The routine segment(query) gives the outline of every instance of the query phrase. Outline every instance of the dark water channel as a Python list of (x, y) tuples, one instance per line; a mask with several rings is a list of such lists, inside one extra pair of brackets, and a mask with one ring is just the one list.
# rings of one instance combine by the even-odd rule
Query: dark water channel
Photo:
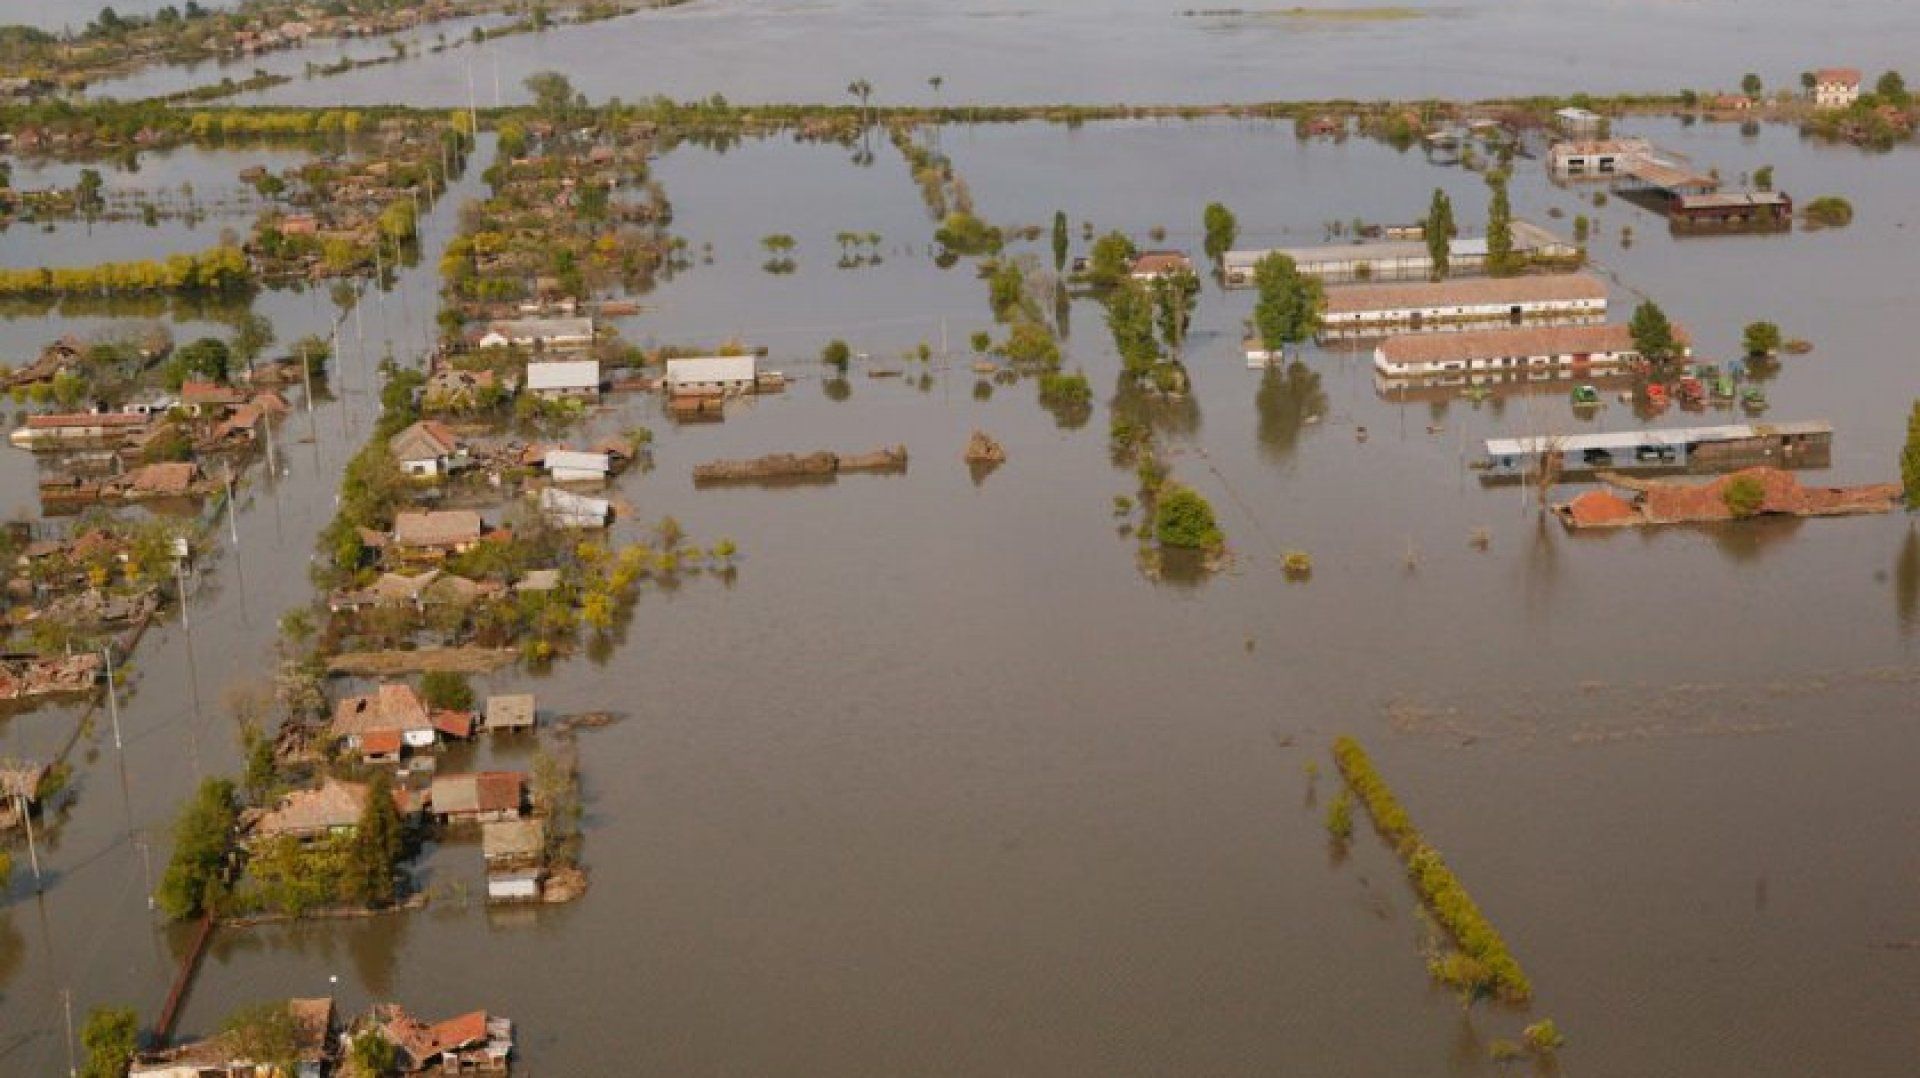
[[(764, 342), (794, 384), (708, 425), (674, 427), (647, 397), (620, 400), (601, 426), (653, 425), (657, 469), (618, 481), (639, 514), (620, 539), (671, 513), (702, 543), (730, 535), (743, 550), (734, 580), (699, 573), (645, 596), (617, 648), (542, 675), (500, 674), (486, 688), (532, 686), (544, 711), (617, 709), (625, 721), (582, 735), (591, 893), (572, 906), (502, 915), (450, 898), (415, 916), (221, 934), (182, 1022), (192, 1032), (265, 995), (334, 993), (348, 1007), (392, 997), (430, 1015), (482, 1006), (517, 1020), (533, 1073), (1492, 1073), (1486, 1043), (1546, 1014), (1568, 1032), (1567, 1074), (1908, 1074), (1915, 965), (1913, 630), (1920, 620), (1920, 544), (1902, 517), (1569, 538), (1519, 488), (1482, 489), (1463, 462), (1485, 436), (1641, 425), (1621, 403), (1577, 421), (1560, 391), (1472, 403), (1382, 398), (1364, 356), (1307, 350), (1307, 376), (1247, 371), (1238, 342), (1253, 297), (1206, 286), (1188, 351), (1195, 396), (1160, 422), (1175, 476), (1210, 497), (1238, 557), (1217, 577), (1153, 585), (1139, 575), (1110, 503), (1135, 485), (1107, 456), (1106, 423), (1118, 366), (1096, 305), (1074, 303), (1067, 352), (1097, 387), (1092, 418), (1063, 428), (1024, 382), (979, 394), (963, 341), (991, 319), (972, 266), (936, 267), (920, 197), (891, 146), (859, 169), (844, 148), (767, 141), (721, 153), (683, 146), (658, 163), (680, 234), (713, 257), (658, 287), (623, 328), (632, 340)], [(171, 625), (142, 646), (124, 759), (96, 725), (72, 818), (58, 823), (45, 899), (16, 881), (0, 925), (0, 1071), (46, 1074), (63, 1060), (60, 996), (158, 1006), (180, 935), (159, 929), (144, 900), (172, 813), (199, 773), (236, 764), (219, 687), (263, 665), (275, 616), (309, 597), (303, 569), (346, 448), (364, 436), (371, 405), (349, 374), (346, 413), (322, 411), (319, 444), (288, 452), (289, 475), (253, 490), (240, 537), (196, 596), (193, 637)], [(1843, 193), (1859, 214), (1851, 229), (1787, 236), (1674, 240), (1654, 215), (1616, 199), (1598, 210), (1519, 163), (1515, 212), (1564, 229), (1578, 211), (1599, 217), (1596, 266), (1615, 281), (1616, 318), (1645, 292), (1723, 360), (1755, 317), (1815, 343), (1769, 382), (1774, 418), (1831, 418), (1839, 432), (1828, 482), (1893, 477), (1911, 387), (1904, 319), (1919, 263), (1906, 153), (1881, 158), (1804, 144), (1790, 130), (1631, 125), (1732, 176), (1767, 163), (1796, 198)], [(1406, 221), (1442, 185), (1470, 231), (1485, 215), (1480, 177), (1367, 142), (1300, 145), (1286, 126), (1211, 123), (951, 128), (939, 134), (985, 218), (1006, 225), (1088, 221), (1196, 251), (1203, 204), (1232, 205), (1247, 243), (1316, 243), (1330, 220)], [(1392, 856), (1365, 831), (1344, 857), (1330, 852), (1320, 817), (1333, 790), (1328, 742), (1355, 733), (1512, 946), (1539, 991), (1530, 1013), (1462, 1008), (1424, 974), (1421, 918)], [(864, 450), (898, 441), (914, 453), (910, 472), (790, 489), (694, 490), (693, 463), (779, 450)], [(0, 753), (37, 751), (72, 719), (46, 711), (0, 724)], [(478, 855), (455, 845), (428, 856), (423, 883), (479, 885)], [(974, 426), (1002, 440), (1010, 461), (977, 483), (959, 459)], [(395, 337), (431, 312), (426, 268), (386, 307)], [(881, 265), (836, 269), (839, 231), (881, 232)], [(838, 386), (809, 358), (835, 336), (869, 356)], [(759, 238), (796, 236), (796, 273), (764, 273)], [(1295, 547), (1313, 553), (1312, 581), (1289, 583), (1276, 559)], [(932, 363), (899, 357), (927, 341)]]

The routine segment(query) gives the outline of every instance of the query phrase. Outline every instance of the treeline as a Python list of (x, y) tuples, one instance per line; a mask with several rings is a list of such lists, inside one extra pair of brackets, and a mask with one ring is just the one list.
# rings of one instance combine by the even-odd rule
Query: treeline
[(1367, 808), (1379, 833), (1393, 845), (1405, 864), (1412, 883), (1433, 916), (1452, 937), (1459, 950), (1432, 958), (1429, 971), (1442, 983), (1516, 1003), (1531, 999), (1531, 984), (1503, 941), (1438, 852), (1425, 841), (1400, 803), (1373, 766), (1363, 747), (1351, 737), (1342, 736), (1334, 741), (1334, 757), (1344, 780)]
[(25, 269), (0, 269), (0, 297), (50, 297), (70, 295), (114, 295), (168, 293), (235, 293), (251, 287), (253, 280), (247, 257), (236, 247), (220, 246), (202, 252), (173, 254), (165, 259), (106, 263), (84, 267), (41, 267)]

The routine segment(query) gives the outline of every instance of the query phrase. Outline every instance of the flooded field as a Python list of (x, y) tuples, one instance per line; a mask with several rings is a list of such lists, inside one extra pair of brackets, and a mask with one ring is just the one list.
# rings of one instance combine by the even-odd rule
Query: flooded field
[[(248, 100), (293, 104), (464, 104), (469, 62), (486, 97), (496, 65), (510, 100), (522, 100), (521, 78), (540, 69), (564, 70), (594, 100), (666, 95), (683, 100), (723, 93), (731, 102), (845, 102), (848, 81), (865, 77), (884, 103), (1212, 103), (1226, 101), (1467, 97), (1734, 87), (1745, 71), (1759, 71), (1772, 83), (1791, 87), (1801, 70), (1840, 60), (1875, 72), (1904, 60), (1903, 42), (1920, 28), (1920, 11), (1897, 0), (1858, 0), (1823, 9), (1781, 0), (1715, 0), (1683, 4), (1654, 0), (1409, 0), (1396, 4), (1224, 5), (1198, 8), (1178, 0), (1087, 0), (1028, 6), (863, 0), (699, 0), (687, 5), (598, 24), (502, 39), (468, 55), (462, 49), (401, 66), (276, 87)], [(1808, 41), (1820, 42), (1821, 58), (1806, 53)]]
[[(1562, 389), (1484, 401), (1380, 395), (1366, 353), (1305, 350), (1305, 373), (1248, 371), (1239, 344), (1253, 295), (1205, 284), (1187, 352), (1194, 397), (1157, 417), (1175, 476), (1213, 501), (1235, 556), (1224, 574), (1155, 584), (1142, 577), (1110, 506), (1136, 482), (1109, 458), (1105, 427), (1120, 368), (1098, 304), (1073, 301), (1065, 350), (1096, 386), (1092, 418), (1065, 427), (1037, 403), (1033, 383), (996, 384), (973, 375), (965, 339), (993, 321), (972, 260), (936, 265), (927, 215), (899, 153), (877, 137), (865, 167), (844, 147), (773, 140), (668, 152), (655, 167), (695, 258), (619, 323), (634, 342), (763, 343), (793, 383), (710, 424), (673, 425), (652, 396), (617, 396), (595, 430), (653, 426), (656, 468), (617, 480), (638, 515), (615, 530), (626, 541), (670, 513), (696, 538), (740, 543), (737, 575), (694, 574), (643, 599), (616, 646), (552, 670), (481, 678), (479, 689), (531, 688), (545, 712), (615, 709), (623, 721), (582, 735), (591, 893), (570, 907), (503, 914), (484, 908), (471, 849), (433, 849), (421, 863), (427, 912), (220, 934), (181, 1023), (191, 1033), (268, 994), (334, 994), (348, 1007), (387, 997), (433, 1013), (483, 1005), (520, 1023), (522, 1063), (534, 1073), (589, 1073), (615, 1057), (637, 1072), (1495, 1073), (1487, 1043), (1547, 1014), (1569, 1032), (1569, 1073), (1899, 1074), (1911, 1058), (1913, 680), (1920, 546), (1903, 517), (1570, 537), (1519, 487), (1483, 487), (1465, 465), (1486, 436), (1643, 426), (1621, 402), (1577, 419)], [(146, 902), (175, 811), (198, 777), (238, 763), (222, 690), (267, 663), (274, 619), (312, 597), (305, 570), (345, 457), (367, 436), (378, 356), (415, 357), (433, 311), (433, 257), (454, 226), (450, 205), (429, 219), (423, 267), (362, 308), (361, 347), (341, 364), (341, 402), (288, 419), (284, 474), (249, 485), (232, 546), (204, 574), (184, 625), (158, 627), (138, 652), (121, 756), (96, 713), (75, 752), (80, 796), (47, 830), (45, 896), (18, 863), (0, 931), (0, 1071), (48, 1074), (65, 1058), (61, 997), (158, 1006), (185, 931), (162, 929)], [(1565, 231), (1576, 212), (1595, 218), (1594, 267), (1612, 283), (1616, 319), (1652, 295), (1714, 360), (1732, 357), (1744, 323), (1766, 317), (1815, 345), (1769, 381), (1773, 418), (1830, 418), (1839, 432), (1826, 483), (1890, 479), (1905, 424), (1904, 298), (1917, 270), (1905, 160), (1819, 147), (1786, 130), (1649, 121), (1630, 126), (1731, 177), (1769, 163), (1795, 198), (1842, 193), (1859, 214), (1852, 228), (1783, 236), (1674, 239), (1649, 211), (1547, 184), (1537, 159), (1517, 162), (1515, 214)], [(1464, 231), (1478, 232), (1487, 200), (1480, 176), (1371, 142), (1299, 143), (1289, 126), (1222, 122), (952, 127), (937, 133), (986, 220), (1007, 226), (1086, 222), (1198, 253), (1201, 206), (1218, 199), (1239, 215), (1243, 246), (1319, 242), (1330, 220), (1411, 221), (1436, 185), (1450, 191)], [(1462, 1007), (1424, 972), (1424, 920), (1390, 851), (1363, 830), (1347, 856), (1330, 854), (1321, 818), (1334, 789), (1327, 744), (1356, 734), (1524, 962), (1539, 992), (1529, 1013)], [(695, 489), (693, 464), (776, 451), (862, 451), (897, 442), (913, 453), (908, 472), (798, 487)], [(0, 756), (55, 752), (80, 714), (51, 709), (0, 721)], [(284, 341), (331, 324), (324, 292), (259, 296)], [(959, 458), (972, 428), (998, 437), (1010, 460), (977, 482)], [(95, 321), (24, 317), (0, 325), (22, 349)], [(880, 233), (878, 263), (839, 269), (841, 231)], [(796, 272), (766, 273), (762, 236), (794, 235)], [(865, 356), (839, 381), (813, 358), (835, 337)], [(1278, 560), (1290, 548), (1313, 554), (1311, 582), (1290, 582)], [(0, 479), (15, 504), (24, 454), (9, 451)]]

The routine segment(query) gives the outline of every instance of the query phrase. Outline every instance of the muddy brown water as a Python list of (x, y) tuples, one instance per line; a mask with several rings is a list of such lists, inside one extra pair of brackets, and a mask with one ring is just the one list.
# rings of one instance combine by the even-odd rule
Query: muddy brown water
[[(735, 577), (696, 574), (645, 595), (615, 646), (542, 675), (508, 672), (481, 683), (535, 690), (546, 713), (615, 709), (626, 721), (582, 733), (590, 894), (569, 908), (483, 910), (477, 849), (451, 843), (421, 863), (435, 905), (410, 917), (221, 933), (182, 1020), (191, 1032), (264, 995), (333, 993), (349, 1008), (390, 996), (431, 1015), (482, 1006), (517, 1020), (532, 1073), (1491, 1073), (1486, 1043), (1546, 1014), (1569, 1033), (1569, 1073), (1900, 1074), (1910, 1069), (1914, 920), (1911, 684), (1920, 559), (1903, 517), (1570, 538), (1514, 488), (1483, 489), (1462, 465), (1481, 437), (1574, 428), (1564, 395), (1404, 403), (1377, 395), (1364, 357), (1307, 350), (1319, 386), (1245, 370), (1238, 341), (1252, 296), (1205, 288), (1188, 352), (1195, 399), (1164, 425), (1173, 473), (1211, 498), (1238, 558), (1220, 576), (1157, 586), (1140, 577), (1110, 504), (1134, 485), (1104, 446), (1117, 366), (1097, 306), (1073, 304), (1068, 354), (1097, 387), (1092, 418), (1063, 429), (1022, 382), (978, 399), (962, 341), (991, 320), (972, 266), (936, 267), (918, 194), (890, 146), (858, 169), (844, 148), (765, 141), (721, 153), (681, 146), (658, 163), (682, 235), (714, 257), (658, 287), (624, 328), (633, 339), (766, 342), (795, 384), (711, 424), (674, 427), (648, 398), (621, 399), (598, 426), (653, 425), (657, 468), (617, 482), (641, 515), (619, 537), (672, 513), (700, 543), (731, 535), (743, 549)], [(259, 483), (193, 608), (194, 635), (169, 625), (141, 648), (122, 758), (96, 719), (70, 811), (49, 829), (50, 887), (37, 899), (18, 868), (0, 923), (0, 1070), (47, 1074), (66, 1058), (59, 997), (157, 1007), (183, 934), (158, 927), (143, 898), (194, 776), (236, 765), (221, 687), (264, 666), (275, 616), (309, 597), (303, 569), (343, 457), (364, 435), (372, 403), (349, 374), (346, 425), (329, 409), (275, 490)], [(1901, 341), (1916, 262), (1903, 152), (1886, 158), (1808, 144), (1788, 130), (1633, 125), (1731, 176), (1769, 162), (1795, 197), (1844, 193), (1859, 211), (1853, 228), (1788, 236), (1673, 240), (1653, 215), (1615, 199), (1598, 211), (1520, 162), (1515, 212), (1565, 229), (1576, 211), (1600, 217), (1594, 256), (1622, 307), (1649, 293), (1721, 360), (1756, 316), (1816, 343), (1768, 384), (1777, 418), (1831, 418), (1840, 430), (1827, 482), (1892, 476), (1912, 381)], [(1082, 220), (1196, 250), (1203, 203), (1228, 202), (1248, 243), (1317, 242), (1328, 219), (1409, 220), (1442, 185), (1470, 230), (1485, 214), (1481, 179), (1367, 142), (1299, 145), (1286, 126), (1175, 123), (951, 128), (940, 136), (988, 220), (1046, 225), (1057, 207)], [(1344, 858), (1331, 855), (1320, 819), (1333, 788), (1328, 742), (1355, 733), (1512, 946), (1539, 990), (1529, 1013), (1461, 1007), (1425, 979), (1421, 919), (1391, 855), (1364, 829)], [(694, 490), (692, 464), (782, 450), (859, 451), (898, 441), (914, 453), (909, 472), (796, 488)], [(66, 732), (72, 712), (44, 711), (0, 723), (0, 752), (31, 752)], [(976, 425), (1006, 445), (1008, 463), (976, 484), (958, 457)], [(810, 358), (833, 336), (866, 353), (841, 394)], [(882, 232), (882, 266), (835, 269), (840, 230)], [(763, 273), (760, 236), (795, 234), (797, 273)], [(898, 356), (945, 328), (954, 355), (929, 366)], [(1293, 547), (1313, 553), (1312, 581), (1290, 584), (1275, 559)], [(523, 761), (525, 750), (480, 745), (450, 762)], [(425, 318), (431, 277), (411, 276), (411, 316)], [(1611, 400), (1589, 427), (1641, 425)]]
[[(456, 106), (466, 103), (469, 64), (480, 102), (527, 100), (520, 82), (536, 70), (561, 70), (592, 97), (703, 99), (717, 93), (734, 102), (850, 103), (848, 83), (865, 78), (878, 104), (1207, 103), (1258, 100), (1371, 100), (1736, 88), (1745, 71), (1759, 72), (1769, 87), (1797, 88), (1800, 71), (1845, 63), (1873, 73), (1911, 63), (1906, 44), (1920, 28), (1920, 12), (1899, 0), (1863, 0), (1817, 7), (1784, 0), (1729, 0), (1684, 4), (1655, 0), (1412, 0), (1383, 4), (1195, 4), (1182, 0), (1068, 0), (1026, 5), (908, 0), (700, 0), (592, 25), (499, 39), (478, 50), (460, 50), (332, 79), (300, 80), (240, 99), (252, 103), (331, 105), (394, 102)], [(1365, 9), (1406, 18), (1327, 18), (1284, 14), (1294, 10)]]

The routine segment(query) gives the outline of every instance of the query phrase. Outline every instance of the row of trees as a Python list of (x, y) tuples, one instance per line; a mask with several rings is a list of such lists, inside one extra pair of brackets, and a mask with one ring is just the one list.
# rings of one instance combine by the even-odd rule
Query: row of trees
[(0, 269), (0, 297), (16, 296), (115, 295), (163, 293), (229, 294), (248, 290), (254, 284), (248, 259), (237, 247), (221, 246), (201, 252), (170, 255), (165, 259), (107, 263), (83, 267)]
[(1334, 755), (1344, 781), (1367, 808), (1379, 832), (1401, 856), (1417, 892), (1442, 927), (1451, 935), (1459, 950), (1434, 957), (1429, 968), (1437, 980), (1471, 992), (1491, 994), (1509, 1002), (1526, 1002), (1532, 995), (1531, 984), (1502, 939), (1434, 848), (1428, 845), (1356, 740), (1343, 736), (1335, 740)]

